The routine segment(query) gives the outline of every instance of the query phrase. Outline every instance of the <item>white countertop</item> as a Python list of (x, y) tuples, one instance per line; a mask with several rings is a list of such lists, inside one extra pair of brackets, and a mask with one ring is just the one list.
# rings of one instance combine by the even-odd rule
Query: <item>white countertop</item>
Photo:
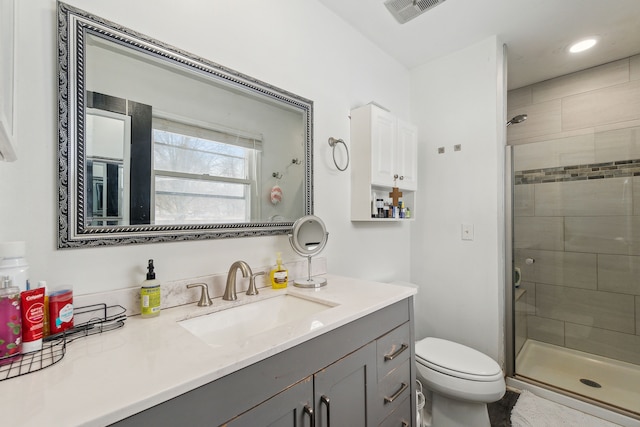
[[(238, 295), (238, 301), (230, 302), (216, 298), (211, 307), (197, 307), (195, 303), (163, 310), (159, 317), (146, 319), (136, 316), (128, 318), (123, 328), (75, 340), (68, 345), (65, 357), (58, 363), (43, 370), (0, 382), (0, 408), (6, 419), (21, 420), (13, 425), (28, 426), (104, 426), (139, 412), (285, 350), (415, 294), (416, 290), (411, 288), (336, 276), (326, 275), (328, 285), (317, 290), (289, 287), (283, 290), (262, 288), (257, 296)], [(178, 321), (206, 314), (240, 304), (276, 296), (283, 293), (329, 302), (336, 306), (246, 340), (223, 347), (214, 348), (206, 344), (179, 325)]]

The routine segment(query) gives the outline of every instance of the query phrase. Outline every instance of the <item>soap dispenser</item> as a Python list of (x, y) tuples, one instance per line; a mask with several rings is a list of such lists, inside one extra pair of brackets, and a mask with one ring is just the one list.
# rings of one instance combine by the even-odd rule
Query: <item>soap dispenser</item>
[(273, 289), (282, 289), (287, 287), (288, 279), (288, 270), (284, 268), (282, 264), (281, 253), (277, 251), (276, 267), (271, 271), (270, 276), (271, 284)]
[(161, 295), (160, 282), (156, 278), (154, 267), (153, 258), (148, 261), (146, 280), (142, 282), (140, 294), (141, 304), (141, 314), (143, 318), (155, 317), (160, 314)]
[(4, 276), (2, 279), (2, 286), (0, 289), (0, 366), (10, 362), (14, 356), (18, 356), (22, 350), (21, 310), (20, 295), (20, 288), (17, 286), (13, 286), (12, 281), (10, 276)]

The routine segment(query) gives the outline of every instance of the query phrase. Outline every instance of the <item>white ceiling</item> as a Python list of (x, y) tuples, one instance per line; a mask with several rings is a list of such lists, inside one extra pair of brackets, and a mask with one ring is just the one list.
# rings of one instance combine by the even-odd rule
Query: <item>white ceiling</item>
[[(510, 90), (640, 53), (640, 0), (447, 0), (404, 24), (399, 24), (387, 10), (383, 0), (318, 0), (383, 50), (410, 69), (480, 41), (495, 34), (508, 46), (508, 85)], [(589, 36), (597, 36), (600, 40), (594, 49), (578, 54), (568, 54), (570, 43)]]

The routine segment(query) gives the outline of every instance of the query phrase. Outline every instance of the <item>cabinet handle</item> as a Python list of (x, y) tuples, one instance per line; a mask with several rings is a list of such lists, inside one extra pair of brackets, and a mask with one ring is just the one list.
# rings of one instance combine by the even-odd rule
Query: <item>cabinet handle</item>
[(305, 405), (303, 411), (303, 413), (309, 415), (310, 421), (310, 427), (315, 427), (315, 423), (314, 412), (312, 408), (308, 405)]
[(320, 401), (321, 399), (321, 403), (326, 405), (327, 419), (326, 427), (330, 427), (330, 419), (331, 421), (330, 414), (330, 400), (327, 396), (323, 395), (322, 395)]
[(388, 355), (385, 355), (384, 358), (385, 361), (390, 361), (397, 357), (399, 355), (408, 348), (408, 345), (406, 344), (402, 344), (402, 345), (399, 350), (398, 350), (392, 354)]
[(401, 383), (401, 387), (393, 396), (389, 397), (385, 397), (384, 400), (385, 404), (390, 403), (391, 403), (401, 395), (408, 387), (407, 383), (402, 382), (404, 383)]

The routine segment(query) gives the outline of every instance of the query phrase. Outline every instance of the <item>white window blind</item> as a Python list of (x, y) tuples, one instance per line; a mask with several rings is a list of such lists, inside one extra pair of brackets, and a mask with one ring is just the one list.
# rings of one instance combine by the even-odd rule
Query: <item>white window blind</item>
[(176, 118), (172, 118), (167, 115), (163, 117), (153, 115), (153, 128), (160, 130), (222, 143), (256, 150), (262, 152), (262, 136), (257, 134), (252, 134), (246, 131), (238, 130), (229, 128), (225, 128), (219, 125), (211, 125), (206, 123), (188, 119)]

